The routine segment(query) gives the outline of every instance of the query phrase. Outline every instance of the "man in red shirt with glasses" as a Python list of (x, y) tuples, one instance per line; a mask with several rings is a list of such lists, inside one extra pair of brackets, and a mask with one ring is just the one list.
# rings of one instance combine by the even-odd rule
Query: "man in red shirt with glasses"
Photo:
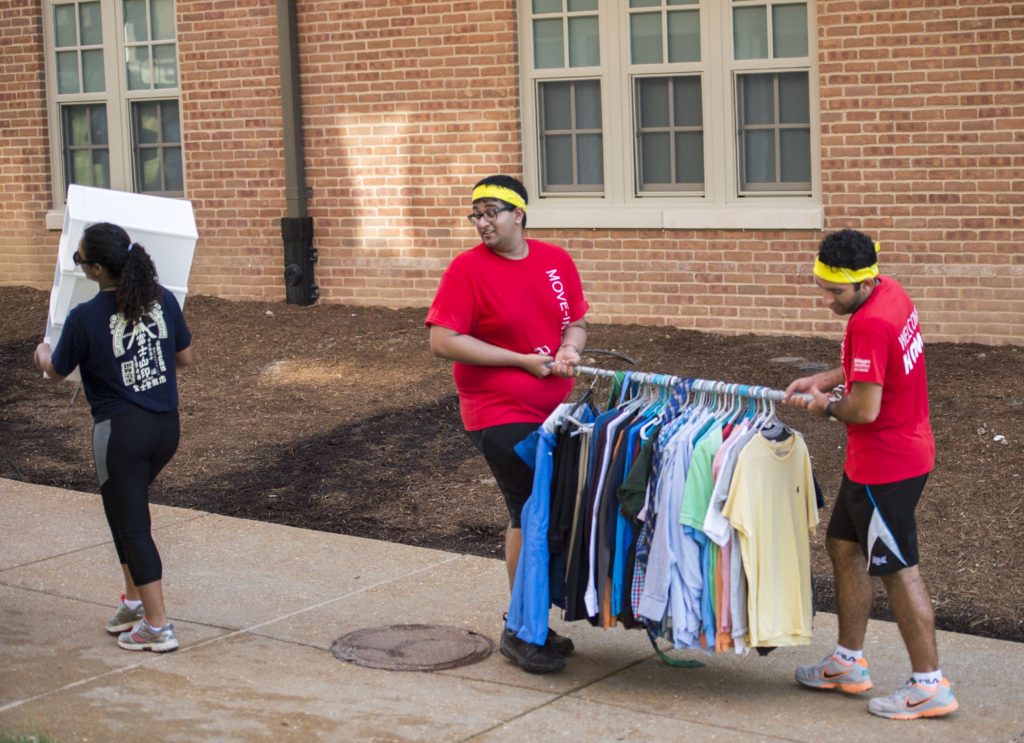
[[(578, 364), (587, 339), (585, 316), (588, 306), (575, 265), (565, 249), (525, 237), (528, 195), (521, 181), (506, 175), (494, 175), (477, 182), (472, 195), (472, 211), (468, 216), (482, 242), (457, 256), (445, 271), (426, 319), (432, 353), (453, 362), (453, 376), (459, 396), (461, 420), (469, 438), (484, 456), (504, 496), (510, 516), (505, 538), (505, 557), (510, 587), (514, 580), (522, 542), (521, 511), (532, 490), (533, 472), (514, 450), (515, 445), (532, 433), (571, 392), (573, 385), (573, 366)], [(500, 650), (528, 672), (543, 673), (561, 670), (573, 648), (572, 641), (550, 630), (543, 647), (526, 642), (505, 630)]]

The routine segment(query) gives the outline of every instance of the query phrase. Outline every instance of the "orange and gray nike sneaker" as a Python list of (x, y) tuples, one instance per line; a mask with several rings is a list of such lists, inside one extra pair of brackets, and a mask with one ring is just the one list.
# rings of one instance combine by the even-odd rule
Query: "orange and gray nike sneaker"
[(869, 701), (868, 709), (872, 714), (889, 719), (910, 720), (926, 717), (941, 717), (956, 711), (959, 705), (952, 692), (950, 682), (945, 677), (936, 685), (916, 683), (911, 677), (903, 687), (890, 696), (874, 698)]
[(830, 655), (816, 665), (802, 666), (798, 667), (795, 672), (795, 680), (805, 686), (817, 689), (834, 689), (845, 693), (854, 694), (866, 691), (873, 687), (866, 659), (862, 658), (852, 663), (846, 664), (835, 655)]

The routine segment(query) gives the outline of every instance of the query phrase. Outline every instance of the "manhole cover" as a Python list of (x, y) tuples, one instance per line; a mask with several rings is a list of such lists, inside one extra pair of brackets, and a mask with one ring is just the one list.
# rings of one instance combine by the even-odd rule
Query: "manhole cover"
[(473, 631), (451, 627), (416, 624), (408, 624), (357, 630), (338, 638), (331, 646), (332, 653), (339, 659), (362, 666), (389, 670), (412, 671), (427, 671), (453, 668), (478, 662), (490, 655), (494, 647), (491, 640)]

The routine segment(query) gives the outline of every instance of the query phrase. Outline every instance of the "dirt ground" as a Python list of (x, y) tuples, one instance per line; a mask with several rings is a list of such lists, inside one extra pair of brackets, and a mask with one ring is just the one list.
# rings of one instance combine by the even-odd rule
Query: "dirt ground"
[[(240, 517), (500, 558), (506, 513), (491, 475), (462, 432), (449, 365), (428, 353), (423, 309), (394, 310), (326, 305), (305, 308), (273, 303), (233, 302), (195, 295), (185, 303), (198, 363), (180, 374), (183, 439), (177, 455), (153, 486), (153, 502)], [(923, 573), (929, 584), (940, 628), (1024, 642), (1024, 553), (1018, 540), (1024, 529), (1024, 348), (935, 343), (926, 347), (938, 461), (918, 511)], [(0, 476), (97, 493), (91, 458), (91, 423), (84, 397), (69, 384), (56, 385), (41, 378), (30, 360), (45, 324), (49, 294), (26, 288), (0, 287)], [(635, 359), (635, 369), (783, 388), (810, 365), (834, 365), (839, 358), (836, 341), (795, 337), (723, 336), (669, 328), (597, 324), (590, 327), (589, 348), (615, 350)], [(830, 505), (841, 475), (844, 429), (789, 408), (780, 415), (805, 435), (817, 475)], [(812, 568), (818, 580), (818, 609), (835, 611), (831, 574), (823, 546), (824, 522), (812, 544)], [(624, 369), (615, 358), (585, 355), (588, 365)], [(890, 618), (879, 587), (874, 616)]]

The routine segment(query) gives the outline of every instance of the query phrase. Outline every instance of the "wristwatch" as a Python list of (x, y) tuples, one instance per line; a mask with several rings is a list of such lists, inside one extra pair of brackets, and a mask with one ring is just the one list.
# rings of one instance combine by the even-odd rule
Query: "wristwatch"
[(824, 416), (829, 420), (837, 423), (839, 419), (834, 416), (833, 412), (834, 400), (830, 400), (827, 404), (824, 410)]

